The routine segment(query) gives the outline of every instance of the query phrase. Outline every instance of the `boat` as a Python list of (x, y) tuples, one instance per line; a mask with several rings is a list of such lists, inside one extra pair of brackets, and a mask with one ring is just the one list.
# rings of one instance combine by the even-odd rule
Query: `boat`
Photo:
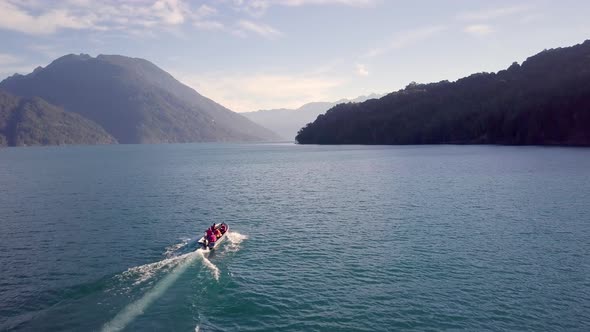
[(218, 240), (214, 243), (213, 247), (208, 246), (208, 244), (206, 238), (206, 234), (201, 237), (198, 241), (199, 248), (205, 251), (209, 251), (213, 250), (219, 246), (220, 242), (222, 242), (227, 236), (228, 231), (229, 233), (229, 227), (230, 226), (225, 223), (216, 223), (214, 227), (216, 228), (214, 229), (220, 229), (221, 225), (225, 224), (226, 225), (226, 229), (225, 233), (222, 233), (221, 237), (217, 239)]

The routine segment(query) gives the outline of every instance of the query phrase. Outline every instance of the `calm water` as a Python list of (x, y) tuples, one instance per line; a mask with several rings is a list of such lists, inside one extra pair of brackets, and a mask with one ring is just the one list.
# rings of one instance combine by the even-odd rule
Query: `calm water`
[[(279, 145), (184, 144), (0, 149), (0, 330), (145, 331), (149, 330), (204, 331), (306, 331), (483, 330), (590, 331), (590, 149), (462, 146), (381, 147), (330, 147)], [(227, 240), (208, 259), (195, 250), (195, 238), (213, 221), (227, 221), (233, 229)]]

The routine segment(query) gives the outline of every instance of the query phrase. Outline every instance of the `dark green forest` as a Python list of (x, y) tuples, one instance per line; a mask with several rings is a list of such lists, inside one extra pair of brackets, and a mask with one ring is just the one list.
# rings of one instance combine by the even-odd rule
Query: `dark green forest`
[(74, 113), (68, 113), (38, 97), (28, 98), (19, 98), (0, 90), (0, 146), (60, 145), (69, 144), (107, 144), (116, 143), (116, 140), (97, 124)]
[(406, 88), (380, 98), (360, 103), (350, 103), (337, 105), (300, 130), (296, 138), (299, 144), (495, 144), (518, 145), (559, 145), (590, 146), (590, 40), (581, 44), (571, 47), (546, 50), (529, 58), (520, 65), (514, 62), (508, 69), (493, 73), (478, 73), (453, 82), (445, 81), (428, 84), (411, 83)]

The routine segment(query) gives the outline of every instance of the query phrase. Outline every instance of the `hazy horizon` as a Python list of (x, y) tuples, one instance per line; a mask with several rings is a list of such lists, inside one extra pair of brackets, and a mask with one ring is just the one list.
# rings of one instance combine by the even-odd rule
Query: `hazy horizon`
[(38, 66), (45, 66), (58, 57), (68, 53), (117, 54), (147, 59), (204, 95), (237, 112), (282, 108), (297, 108), (309, 102), (337, 100), (375, 93), (382, 94), (398, 90), (412, 81), (423, 83), (457, 79), (475, 72), (501, 70), (547, 48), (569, 46), (583, 42), (590, 34), (590, 27), (584, 15), (590, 8), (590, 4), (577, 1), (568, 1), (557, 4), (548, 1), (526, 2), (477, 2), (453, 1), (442, 4), (431, 1), (419, 1), (402, 7), (390, 1), (370, 0), (183, 1), (177, 0), (106, 2), (99, 4), (88, 1), (72, 0), (53, 2), (0, 0), (0, 35), (4, 41), (0, 59), (0, 76), (4, 78), (15, 73), (27, 74)]

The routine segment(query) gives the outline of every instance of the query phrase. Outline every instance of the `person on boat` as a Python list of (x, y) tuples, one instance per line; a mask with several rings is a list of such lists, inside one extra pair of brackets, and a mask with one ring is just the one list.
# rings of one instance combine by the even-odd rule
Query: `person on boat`
[(225, 233), (227, 230), (227, 225), (224, 223), (222, 223), (220, 227), (220, 230), (221, 234), (225, 234)]
[(210, 228), (207, 228), (206, 233), (204, 237), (204, 245), (207, 246), (208, 244), (209, 239), (212, 234), (212, 232)]
[(221, 231), (219, 230), (221, 229), (215, 229), (215, 231), (213, 233), (218, 240), (222, 235)]
[(217, 240), (216, 236), (212, 233), (208, 236), (207, 241), (208, 239), (208, 244), (209, 248), (213, 248)]
[(212, 225), (209, 229), (213, 232), (215, 231), (216, 227), (215, 228), (216, 224), (215, 223), (213, 224)]

